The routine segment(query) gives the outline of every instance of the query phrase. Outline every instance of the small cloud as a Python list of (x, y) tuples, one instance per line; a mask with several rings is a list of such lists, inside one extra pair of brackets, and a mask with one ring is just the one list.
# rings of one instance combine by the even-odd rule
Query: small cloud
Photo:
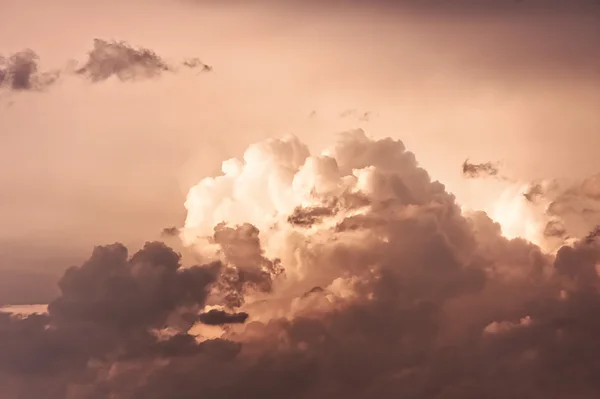
[(166, 237), (176, 237), (179, 235), (180, 231), (180, 229), (176, 227), (172, 226), (173, 227), (168, 227), (163, 229), (161, 233), (161, 236)]
[(358, 109), (348, 109), (344, 111), (340, 114), (341, 119), (342, 118), (347, 118), (351, 117), (356, 119), (359, 121), (363, 122), (367, 122), (371, 120), (376, 114), (371, 111), (362, 112), (357, 110)]
[(596, 238), (600, 237), (600, 226), (596, 226), (585, 238), (585, 242), (589, 244), (593, 243), (596, 239)]
[(318, 206), (316, 207), (296, 207), (292, 213), (287, 219), (288, 223), (295, 226), (304, 227), (310, 227), (316, 223), (320, 223), (325, 217), (333, 216), (335, 213), (335, 209), (328, 207)]
[(194, 57), (196, 58), (191, 58), (183, 61), (181, 66), (191, 69), (200, 69), (202, 73), (203, 72), (209, 72), (213, 71), (213, 67), (204, 63), (198, 58)]
[(552, 220), (546, 224), (543, 232), (544, 236), (549, 237), (566, 238), (567, 234), (566, 228), (562, 222), (556, 220)]
[(57, 82), (61, 74), (59, 70), (45, 71), (40, 71), (39, 64), (39, 56), (32, 50), (26, 49), (6, 57), (0, 55), (0, 88), (6, 88), (12, 91), (39, 91), (43, 90)]
[(527, 317), (522, 318), (517, 322), (504, 321), (500, 322), (495, 321), (487, 325), (484, 329), (484, 333), (489, 334), (497, 334), (506, 333), (516, 328), (522, 328), (531, 325), (532, 321), (530, 316), (525, 316)]
[(125, 81), (140, 78), (154, 78), (161, 75), (163, 72), (170, 71), (171, 67), (159, 56), (153, 51), (142, 47), (136, 48), (122, 41), (107, 41), (100, 39), (95, 39), (93, 48), (88, 54), (88, 59), (82, 67), (76, 69), (75, 73), (82, 75), (94, 82), (104, 81), (113, 76), (117, 77), (120, 81)]
[(233, 313), (228, 313), (221, 310), (213, 309), (205, 313), (203, 313), (198, 316), (198, 320), (202, 323), (208, 325), (240, 324), (244, 324), (248, 317), (248, 313), (243, 312)]
[[(94, 39), (93, 49), (88, 54), (88, 58), (83, 66), (74, 68), (74, 73), (85, 77), (94, 82), (104, 81), (114, 76), (122, 81), (126, 81), (157, 78), (166, 72), (173, 73), (177, 72), (177, 67), (172, 65), (152, 50), (142, 47), (135, 47), (124, 41), (109, 41), (101, 39)], [(212, 71), (213, 67), (202, 62), (199, 58), (195, 57), (183, 61), (180, 66), (190, 69), (200, 69), (203, 73)]]
[(534, 203), (542, 197), (543, 197), (546, 191), (542, 183), (538, 182), (533, 182), (529, 187), (523, 195), (528, 202)]
[[(38, 53), (30, 49), (26, 49), (6, 57), (0, 54), (0, 89), (9, 92), (42, 91), (55, 84), (65, 75), (77, 76), (85, 78), (95, 83), (102, 82), (114, 76), (121, 81), (127, 81), (157, 78), (166, 72), (171, 73), (178, 73), (181, 68), (198, 69), (202, 72), (211, 72), (213, 67), (200, 61), (197, 57), (187, 59), (178, 64), (170, 64), (152, 50), (141, 47), (134, 47), (123, 41), (109, 41), (101, 39), (94, 39), (93, 49), (88, 53), (86, 61), (80, 66), (76, 60), (69, 60), (63, 68), (44, 71), (40, 70)], [(10, 107), (15, 102), (9, 101), (5, 106)]]
[(492, 162), (478, 163), (471, 163), (468, 159), (463, 162), (462, 169), (463, 176), (470, 179), (475, 178), (483, 178), (487, 177), (502, 178), (499, 174), (499, 168), (497, 164)]

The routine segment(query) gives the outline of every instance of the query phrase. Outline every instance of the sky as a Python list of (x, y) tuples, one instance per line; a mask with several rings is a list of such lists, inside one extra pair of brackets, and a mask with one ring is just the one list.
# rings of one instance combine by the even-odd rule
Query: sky
[(82, 399), (195, 398), (201, 390), (206, 398), (457, 398), (530, 398), (585, 399), (598, 396), (598, 324), (595, 320), (600, 303), (600, 193), (600, 113), (600, 3), (591, 0), (323, 1), (84, 0), (0, 0), (0, 255), (0, 308), (14, 313), (0, 312), (0, 399)]
[[(4, 228), (0, 235), (0, 269), (14, 276), (16, 269), (40, 274), (40, 282), (61, 271), (97, 243), (119, 240), (135, 246), (158, 234), (164, 226), (180, 224), (186, 215), (182, 204), (188, 189), (200, 178), (217, 171), (222, 160), (241, 153), (248, 144), (265, 137), (294, 133), (312, 146), (324, 145), (332, 133), (361, 125), (376, 137), (390, 136), (402, 139), (430, 172), (471, 207), (483, 207), (498, 193), (471, 187), (461, 179), (458, 165), (466, 158), (499, 160), (517, 176), (524, 179), (587, 175), (599, 169), (595, 149), (600, 142), (597, 106), (600, 99), (600, 50), (596, 39), (600, 30), (598, 5), (591, 2), (531, 2), (463, 1), (450, 6), (438, 0), (420, 3), (383, 1), (295, 2), (161, 0), (116, 2), (1, 0), (0, 49), (5, 56), (30, 47), (39, 55), (42, 68), (61, 68), (73, 59), (83, 60), (95, 38), (121, 40), (153, 50), (167, 59), (198, 57), (215, 68), (211, 75), (184, 73), (132, 84), (109, 81), (99, 85), (64, 79), (45, 93), (17, 93), (3, 100), (0, 122), (0, 181), (3, 191), (0, 215)], [(367, 111), (371, 116), (368, 122), (358, 118)], [(351, 109), (355, 115), (339, 117)]]
[[(100, 84), (64, 79), (44, 93), (15, 93), (3, 99), (0, 122), (0, 182), (3, 188), (0, 215), (4, 228), (0, 235), (0, 269), (13, 276), (20, 270), (39, 274), (42, 282), (85, 254), (98, 242), (122, 241), (137, 247), (150, 237), (158, 237), (163, 226), (181, 224), (186, 212), (182, 205), (187, 190), (202, 177), (214, 173), (223, 159), (240, 154), (247, 145), (259, 139), (293, 133), (315, 148), (324, 145), (334, 132), (362, 126), (376, 137), (389, 136), (402, 139), (428, 171), (471, 207), (483, 207), (499, 193), (463, 182), (458, 165), (467, 157), (477, 160), (499, 160), (521, 179), (585, 176), (599, 169), (595, 149), (599, 143), (600, 53), (598, 42), (600, 12), (595, 2), (457, 2), (450, 6), (441, 2), (348, 2), (130, 1), (86, 2), (1, 0), (0, 48), (5, 56), (30, 47), (39, 55), (42, 68), (63, 68), (71, 59), (82, 60), (96, 38), (123, 40), (155, 51), (167, 59), (198, 57), (215, 68), (212, 74), (183, 73), (148, 81), (123, 84), (111, 80)], [(369, 111), (369, 121), (360, 120)]]

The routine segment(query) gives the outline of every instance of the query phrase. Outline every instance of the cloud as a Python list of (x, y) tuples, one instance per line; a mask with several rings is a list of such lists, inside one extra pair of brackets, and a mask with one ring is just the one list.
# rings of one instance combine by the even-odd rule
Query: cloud
[(245, 312), (233, 313), (228, 313), (221, 310), (211, 309), (209, 312), (203, 313), (198, 316), (198, 320), (202, 323), (209, 325), (239, 324), (243, 324), (247, 319), (249, 315)]
[(113, 76), (123, 81), (130, 80), (137, 78), (153, 78), (171, 70), (171, 67), (159, 56), (151, 50), (144, 48), (134, 48), (125, 42), (107, 41), (100, 39), (94, 39), (93, 48), (88, 54), (88, 59), (83, 65), (75, 70), (75, 73), (84, 76), (94, 82), (104, 81)]
[(0, 89), (4, 88), (13, 91), (41, 91), (56, 83), (62, 72), (58, 70), (48, 71), (40, 71), (39, 64), (39, 57), (33, 50), (27, 49), (4, 58), (0, 53)]
[[(75, 73), (85, 77), (94, 82), (101, 82), (113, 77), (123, 81), (142, 79), (150, 79), (158, 77), (164, 73), (172, 73), (177, 72), (177, 66), (169, 63), (153, 51), (142, 47), (134, 47), (123, 41), (108, 41), (100, 39), (94, 39), (93, 49), (89, 52), (87, 61), (81, 66), (75, 69)], [(212, 71), (212, 67), (203, 63), (197, 57), (182, 61), (181, 66), (191, 69), (199, 69), (205, 72)]]
[(600, 224), (600, 175), (595, 175), (579, 180), (548, 180), (532, 182), (525, 190), (523, 197), (530, 206), (538, 209), (545, 219), (545, 227), (544, 234), (548, 237), (553, 237), (566, 240), (584, 236), (591, 230)]
[(539, 179), (524, 184), (519, 182), (514, 178), (501, 175), (497, 165), (489, 162), (480, 164), (473, 164), (467, 160), (463, 165), (463, 175), (468, 178), (492, 178), (518, 185), (520, 198), (514, 198), (514, 205), (519, 205), (535, 216), (536, 222), (542, 225), (539, 233), (549, 246), (557, 249), (561, 245), (583, 237), (600, 224), (600, 175), (596, 174), (583, 179)]
[[(213, 283), (217, 281), (221, 266), (218, 262), (187, 268), (181, 268), (179, 255), (162, 243), (152, 242), (130, 257), (126, 248), (121, 243), (95, 248), (89, 260), (80, 266), (68, 269), (58, 284), (62, 295), (48, 305), (48, 314), (23, 317), (0, 314), (0, 332), (3, 338), (0, 348), (0, 372), (5, 378), (29, 378), (23, 385), (17, 384), (15, 394), (27, 398), (32, 385), (58, 386), (56, 393), (49, 392), (45, 397), (67, 398), (67, 389), (71, 383), (86, 382), (96, 391), (95, 383), (103, 368), (120, 359), (127, 363), (137, 359), (185, 356), (199, 352), (212, 343), (198, 344), (185, 328), (165, 339), (152, 332), (168, 328), (175, 329), (179, 325), (174, 318), (178, 313), (204, 306)], [(97, 369), (89, 365), (90, 360), (101, 363)]]
[[(350, 108), (342, 111), (337, 116), (342, 119), (348, 119), (358, 123), (369, 122), (373, 120), (374, 118), (379, 117), (379, 113), (372, 111), (362, 111), (354, 108)], [(317, 112), (317, 110), (312, 110), (308, 116), (309, 119), (316, 118), (327, 113)]]
[(202, 62), (199, 58), (195, 57), (196, 58), (191, 58), (186, 60), (182, 62), (182, 66), (190, 69), (194, 69), (198, 68), (203, 72), (209, 72), (213, 71), (213, 67)]
[(523, 194), (524, 198), (528, 201), (532, 203), (536, 202), (543, 196), (547, 189), (544, 187), (543, 182), (532, 182)]
[(468, 159), (463, 162), (462, 169), (463, 176), (467, 178), (482, 178), (489, 177), (500, 178), (499, 172), (500, 172), (499, 168), (497, 164), (491, 162), (479, 163), (471, 163)]
[(228, 265), (224, 271), (220, 284), (221, 291), (224, 295), (222, 301), (232, 308), (241, 306), (244, 302), (244, 297), (248, 290), (268, 293), (272, 291), (274, 278), (283, 272), (279, 259), (271, 260), (264, 256), (264, 252), (261, 246), (258, 228), (248, 223), (234, 227), (229, 227), (222, 223), (215, 227), (213, 240), (219, 247), (224, 260)]
[[(186, 59), (178, 64), (171, 64), (153, 51), (142, 47), (135, 47), (123, 41), (109, 41), (101, 39), (94, 39), (92, 50), (88, 53), (86, 61), (81, 65), (46, 71), (41, 71), (39, 65), (39, 55), (29, 48), (5, 57), (0, 54), (0, 89), (7, 89), (11, 91), (42, 91), (57, 83), (60, 78), (67, 74), (74, 74), (96, 83), (105, 81), (114, 76), (121, 81), (141, 80), (157, 78), (165, 73), (178, 73), (182, 68), (191, 69), (198, 69), (202, 72), (212, 72), (213, 67), (204, 63), (198, 57)], [(77, 62), (71, 60), (72, 64)]]
[(294, 209), (291, 215), (288, 215), (287, 222), (295, 226), (304, 227), (309, 227), (322, 222), (327, 218), (333, 217), (343, 210), (356, 209), (369, 205), (369, 198), (358, 193), (346, 193), (335, 198), (328, 198), (320, 205), (316, 205), (305, 207), (299, 206)]
[(180, 232), (178, 227), (172, 226), (170, 227), (164, 228), (161, 233), (161, 236), (166, 237), (174, 237), (178, 236)]
[(368, 111), (362, 112), (356, 109), (348, 109), (343, 111), (340, 115), (341, 118), (354, 118), (360, 122), (367, 122), (371, 120), (376, 115), (373, 111)]
[[(600, 307), (600, 243), (584, 236), (552, 254), (521, 238), (510, 240), (502, 236), (500, 226), (481, 211), (466, 215), (441, 183), (433, 181), (401, 141), (391, 139), (373, 140), (359, 129), (338, 135), (333, 146), (314, 155), (297, 138), (271, 139), (251, 146), (241, 159), (225, 161), (222, 176), (205, 178), (188, 193), (186, 223), (178, 232), (206, 265), (183, 268), (176, 253), (162, 243), (150, 243), (132, 256), (119, 244), (96, 248), (87, 262), (66, 272), (60, 282), (61, 296), (50, 304), (47, 315), (0, 316), (0, 381), (6, 398), (91, 398), (108, 397), (132, 399), (194, 398), (275, 397), (312, 398), (473, 398), (477, 397), (582, 398), (595, 396), (600, 387), (595, 365), (600, 354), (596, 316)], [(293, 214), (308, 223), (289, 223)], [(343, 198), (361, 198), (357, 203)]]
[(87, 262), (79, 268), (69, 268), (59, 282), (61, 296), (49, 305), (49, 313), (55, 320), (66, 323), (88, 321), (99, 327), (103, 325), (112, 329), (160, 328), (165, 325), (167, 316), (175, 309), (204, 304), (211, 284), (215, 281), (220, 265), (216, 264), (205, 267), (181, 269), (180, 256), (162, 243), (148, 243), (130, 258), (126, 248), (119, 244), (96, 248)]

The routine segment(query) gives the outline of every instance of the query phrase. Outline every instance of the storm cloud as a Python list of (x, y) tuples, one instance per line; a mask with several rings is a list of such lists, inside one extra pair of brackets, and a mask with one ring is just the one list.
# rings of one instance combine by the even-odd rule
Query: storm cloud
[[(361, 129), (339, 134), (333, 146), (313, 156), (297, 138), (271, 139), (251, 146), (241, 160), (226, 161), (223, 175), (204, 179), (187, 196), (188, 218), (179, 233), (207, 261), (203, 266), (182, 267), (179, 255), (162, 243), (149, 243), (132, 257), (120, 243), (96, 248), (87, 262), (66, 272), (60, 282), (61, 296), (49, 305), (48, 314), (23, 317), (4, 315), (0, 318), (0, 380), (5, 398), (90, 398), (111, 397), (120, 399), (209, 398), (457, 398), (592, 398), (600, 389), (598, 368), (600, 323), (596, 321), (600, 305), (598, 269), (600, 242), (582, 237), (551, 255), (526, 240), (503, 238), (500, 226), (481, 211), (465, 215), (443, 184), (433, 181), (399, 139), (371, 140)], [(307, 223), (290, 223), (289, 217), (314, 208), (304, 219)], [(366, 199), (357, 207), (340, 199), (350, 194)]]

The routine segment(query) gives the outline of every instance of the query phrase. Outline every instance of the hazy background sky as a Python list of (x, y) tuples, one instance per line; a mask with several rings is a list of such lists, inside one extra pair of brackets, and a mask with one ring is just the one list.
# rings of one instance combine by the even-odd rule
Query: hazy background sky
[[(333, 132), (362, 126), (370, 135), (400, 137), (434, 178), (440, 179), (467, 205), (483, 206), (497, 194), (460, 178), (460, 165), (467, 156), (476, 161), (501, 160), (511, 174), (527, 180), (538, 177), (581, 177), (600, 171), (600, 3), (591, 1), (462, 1), (448, 5), (441, 1), (406, 2), (378, 1), (295, 2), (138, 0), (97, 2), (64, 0), (0, 0), (0, 53), (6, 55), (29, 47), (37, 52), (46, 68), (61, 67), (71, 58), (83, 59), (95, 38), (116, 39), (149, 48), (170, 60), (195, 55), (214, 67), (214, 73), (198, 75), (193, 71), (132, 84), (113, 81), (96, 84), (66, 79), (47, 92), (0, 95), (0, 303), (32, 303), (48, 301), (57, 275), (66, 267), (87, 256), (93, 245), (119, 241), (135, 246), (159, 237), (162, 228), (183, 223), (186, 190), (201, 178), (217, 172), (223, 159), (240, 154), (248, 144), (265, 137), (295, 133), (317, 150), (330, 142)], [(374, 113), (369, 121), (339, 115), (348, 109)]]

